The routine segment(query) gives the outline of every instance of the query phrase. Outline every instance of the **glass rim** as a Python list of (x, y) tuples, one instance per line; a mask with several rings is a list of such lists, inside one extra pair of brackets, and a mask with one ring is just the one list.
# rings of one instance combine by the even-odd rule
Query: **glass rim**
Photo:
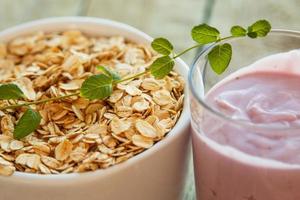
[[(264, 123), (261, 124), (257, 124), (250, 121), (232, 118), (214, 109), (205, 102), (203, 97), (206, 96), (201, 97), (200, 93), (195, 91), (198, 89), (194, 87), (193, 80), (193, 76), (196, 69), (198, 69), (198, 68), (197, 64), (199, 60), (206, 52), (214, 47), (219, 44), (229, 41), (246, 39), (243, 37), (237, 37), (235, 38), (231, 38), (223, 40), (220, 42), (215, 43), (211, 45), (205, 46), (201, 51), (193, 60), (189, 71), (188, 77), (189, 91), (190, 89), (192, 95), (196, 98), (197, 102), (197, 103), (201, 104), (201, 106), (212, 114), (222, 119), (231, 123), (234, 123), (241, 126), (249, 126), (253, 128), (268, 130), (295, 130), (300, 129), (300, 127), (280, 127)], [(288, 35), (299, 36), (300, 38), (300, 31), (283, 29), (272, 29), (269, 34), (274, 35)], [(202, 71), (201, 73), (201, 77), (203, 77)], [(204, 83), (203, 78), (202, 81)]]

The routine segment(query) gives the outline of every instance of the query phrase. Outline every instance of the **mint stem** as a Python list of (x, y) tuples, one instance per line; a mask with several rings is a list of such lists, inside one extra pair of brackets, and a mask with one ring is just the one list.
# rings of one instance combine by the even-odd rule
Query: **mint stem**
[(195, 48), (197, 48), (204, 45), (201, 44), (197, 44), (193, 46), (187, 49), (186, 49), (178, 54), (172, 57), (173, 59), (177, 59), (176, 58), (181, 56), (182, 55)]
[(218, 42), (229, 39), (233, 38), (237, 38), (234, 36), (226, 36), (228, 37), (221, 38), (216, 41), (217, 42)]
[(60, 96), (52, 98), (49, 98), (37, 101), (23, 103), (21, 104), (17, 104), (1, 107), (0, 106), (0, 110), (12, 109), (25, 106), (34, 105), (44, 103), (51, 101), (59, 100), (62, 99), (73, 96), (76, 96), (80, 94), (79, 92), (71, 94), (68, 95)]
[[(171, 58), (176, 59), (178, 57), (179, 57), (184, 54), (193, 49), (203, 46), (202, 44), (197, 44), (193, 46), (187, 49), (186, 49), (178, 54), (177, 54)], [(218, 42), (228, 39), (234, 38), (234, 36), (230, 36), (222, 38), (221, 38), (216, 41), (217, 42)]]
[(113, 82), (113, 84), (117, 84), (123, 82), (133, 79), (134, 79), (148, 73), (149, 72), (148, 68), (146, 71), (142, 72), (126, 78), (119, 80)]
[[(51, 101), (53, 101), (63, 99), (68, 97), (80, 95), (80, 92), (76, 92), (78, 93), (69, 94), (69, 95), (60, 96), (52, 98), (49, 98), (37, 101), (23, 103), (21, 104), (17, 104), (1, 107), (0, 106), (0, 110), (3, 110), (12, 109), (25, 106), (34, 105), (45, 103)], [(146, 70), (146, 71), (136, 74), (127, 78), (121, 79), (123, 80), (114, 81), (113, 84), (117, 84), (123, 82), (133, 79), (148, 73), (149, 71), (150, 70)]]
[[(24, 106), (34, 105), (44, 103), (51, 101), (67, 98), (68, 97), (80, 95), (80, 92), (76, 93), (75, 93), (67, 95), (51, 98), (41, 100), (37, 101), (23, 103), (21, 104), (17, 104), (1, 107), (0, 106), (0, 110), (3, 110), (16, 108)], [(146, 71), (142, 72), (126, 78), (120, 80), (114, 81), (113, 82), (114, 85), (130, 80), (131, 80), (146, 74), (151, 70), (147, 69)], [(188, 52), (193, 49), (203, 46), (203, 44), (197, 44), (193, 46), (184, 50), (178, 54), (174, 54), (172, 51), (172, 59), (175, 59)], [(234, 38), (236, 36), (226, 36), (228, 37), (220, 38), (215, 42), (219, 42), (228, 39)]]

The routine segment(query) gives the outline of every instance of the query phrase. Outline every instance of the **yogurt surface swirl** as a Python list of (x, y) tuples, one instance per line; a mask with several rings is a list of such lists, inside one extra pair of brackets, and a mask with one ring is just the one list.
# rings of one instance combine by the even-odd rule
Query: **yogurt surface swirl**
[(229, 123), (217, 123), (209, 116), (204, 120), (203, 131), (208, 137), (219, 143), (233, 147), (243, 152), (251, 155), (291, 164), (300, 164), (300, 50), (295, 50), (285, 53), (281, 53), (266, 57), (234, 73), (223, 80), (213, 87), (205, 97), (205, 101), (214, 109), (234, 119), (243, 120), (256, 124), (266, 125), (275, 129), (257, 130), (239, 126), (235, 126)]

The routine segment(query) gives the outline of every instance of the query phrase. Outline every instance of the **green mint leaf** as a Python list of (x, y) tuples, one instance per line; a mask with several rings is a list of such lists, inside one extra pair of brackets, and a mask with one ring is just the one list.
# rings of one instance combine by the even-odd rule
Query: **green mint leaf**
[(232, 56), (232, 48), (230, 44), (226, 43), (225, 44), (221, 44), (216, 46), (209, 52), (208, 57), (209, 62), (214, 72), (218, 73), (216, 74), (221, 74), (225, 71), (229, 64)]
[(238, 26), (234, 26), (231, 28), (231, 32), (232, 36), (237, 37), (239, 37), (246, 36), (247, 32), (247, 30), (242, 27), (237, 25)]
[(163, 38), (156, 38), (156, 40), (155, 38), (151, 44), (152, 48), (157, 52), (163, 55), (169, 55), (172, 51), (173, 50), (173, 46), (167, 39)]
[(98, 74), (100, 75), (95, 75), (91, 76), (84, 81), (82, 85), (80, 90), (81, 96), (91, 100), (96, 99), (103, 99), (111, 95), (113, 86), (112, 87), (113, 80), (111, 76), (108, 76), (104, 74)]
[(21, 139), (25, 137), (33, 132), (37, 129), (40, 124), (41, 120), (41, 117), (39, 113), (29, 108), (22, 116), (15, 127), (13, 134), (15, 139)]
[(249, 32), (247, 33), (248, 37), (255, 39), (253, 38), (257, 38), (257, 33), (255, 32)]
[(193, 40), (200, 44), (207, 44), (212, 42), (216, 42), (220, 37), (220, 33), (217, 29), (206, 24), (201, 24), (192, 28), (191, 34), (193, 39)]
[(260, 20), (256, 22), (255, 23), (248, 27), (248, 31), (247, 35), (251, 38), (262, 37), (266, 36), (270, 31), (271, 30), (271, 26), (269, 22), (266, 20)]
[(165, 77), (165, 76), (169, 74), (175, 64), (172, 58), (168, 56), (164, 56), (157, 59), (151, 64), (150, 69), (151, 74), (157, 79), (161, 79)]
[(115, 72), (103, 66), (97, 66), (96, 68), (108, 76), (112, 77), (113, 81), (121, 80), (121, 77)]
[(24, 93), (22, 91), (17, 85), (13, 84), (3, 84), (1, 85), (0, 86), (0, 99), (17, 99), (24, 98)]

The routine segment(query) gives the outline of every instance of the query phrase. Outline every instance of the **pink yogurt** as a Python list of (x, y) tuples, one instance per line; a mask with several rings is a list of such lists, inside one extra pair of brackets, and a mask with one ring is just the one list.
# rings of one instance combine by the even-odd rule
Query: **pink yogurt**
[(192, 124), (194, 132), (193, 136), (195, 171), (198, 200), (300, 200), (300, 50), (294, 50), (289, 52), (272, 55), (262, 59), (249, 66), (235, 72), (214, 86), (205, 96), (205, 101), (211, 108), (237, 121), (232, 122), (205, 111), (199, 125)]

